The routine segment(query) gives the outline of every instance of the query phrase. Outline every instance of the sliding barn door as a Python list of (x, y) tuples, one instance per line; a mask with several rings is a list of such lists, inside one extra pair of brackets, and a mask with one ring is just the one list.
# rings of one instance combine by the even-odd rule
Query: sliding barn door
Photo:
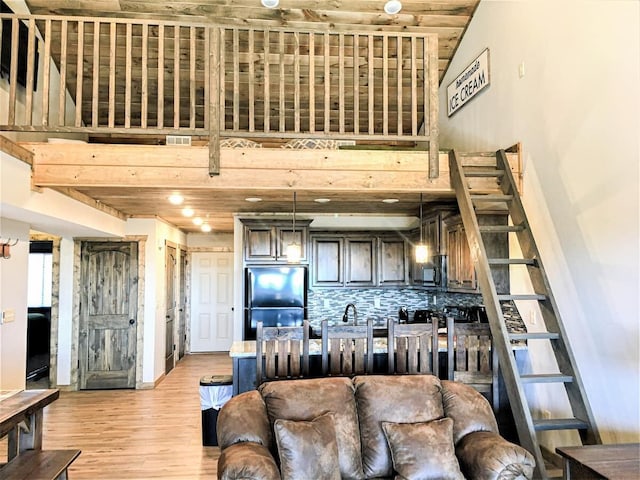
[(81, 251), (81, 279), (79, 341), (79, 367), (80, 389), (135, 388), (137, 310), (138, 252), (136, 242), (82, 242)]

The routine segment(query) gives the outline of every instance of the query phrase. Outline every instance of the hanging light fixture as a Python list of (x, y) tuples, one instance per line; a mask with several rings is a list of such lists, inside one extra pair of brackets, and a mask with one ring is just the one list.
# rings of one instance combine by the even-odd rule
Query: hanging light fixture
[(293, 197), (293, 209), (292, 232), (292, 241), (286, 248), (286, 255), (288, 263), (298, 263), (301, 258), (301, 245), (296, 242), (296, 228), (295, 224), (296, 218), (296, 193), (294, 190)]
[(415, 259), (418, 264), (427, 263), (428, 259), (428, 247), (424, 244), (423, 235), (423, 195), (421, 192), (420, 197), (420, 240), (419, 244), (415, 246)]

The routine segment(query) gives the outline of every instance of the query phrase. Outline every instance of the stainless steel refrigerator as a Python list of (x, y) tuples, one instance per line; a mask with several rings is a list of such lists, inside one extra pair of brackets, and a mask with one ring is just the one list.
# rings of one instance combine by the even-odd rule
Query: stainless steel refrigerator
[(264, 326), (300, 326), (307, 315), (307, 268), (303, 266), (258, 266), (245, 268), (244, 340), (255, 340), (257, 323), (262, 321)]

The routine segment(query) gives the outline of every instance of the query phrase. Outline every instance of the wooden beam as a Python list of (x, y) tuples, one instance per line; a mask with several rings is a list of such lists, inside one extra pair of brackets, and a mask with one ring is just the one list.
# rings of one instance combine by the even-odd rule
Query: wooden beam
[[(210, 94), (208, 107), (209, 111), (209, 129), (208, 166), (208, 173), (209, 177), (220, 175), (220, 97), (214, 94)], [(210, 69), (209, 74), (209, 88), (210, 92), (214, 92), (218, 91), (220, 84), (220, 67), (221, 63), (220, 52), (220, 40), (221, 28), (213, 27), (208, 31), (211, 37), (209, 42), (210, 48), (208, 53)]]
[(102, 203), (72, 188), (64, 187), (59, 187), (54, 190), (84, 204), (122, 220), (127, 220), (129, 216), (120, 211)]
[(9, 155), (30, 165), (33, 165), (33, 159), (34, 155), (33, 152), (21, 146), (4, 136), (0, 135), (0, 151)]

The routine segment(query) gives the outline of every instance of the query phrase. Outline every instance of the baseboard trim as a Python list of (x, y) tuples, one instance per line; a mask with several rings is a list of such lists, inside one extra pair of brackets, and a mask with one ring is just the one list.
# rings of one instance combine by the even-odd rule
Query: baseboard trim
[(143, 382), (137, 385), (136, 389), (143, 390), (152, 389), (156, 388), (165, 378), (167, 376), (163, 373), (160, 377), (153, 382)]

